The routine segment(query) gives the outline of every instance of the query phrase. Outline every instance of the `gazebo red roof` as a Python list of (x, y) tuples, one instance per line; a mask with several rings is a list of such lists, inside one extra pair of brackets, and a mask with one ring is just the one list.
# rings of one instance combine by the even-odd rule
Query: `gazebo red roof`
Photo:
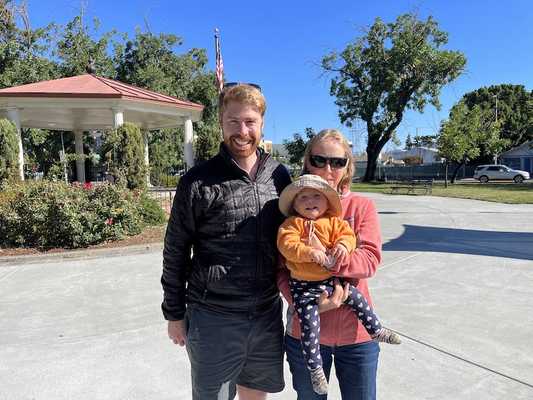
[(85, 74), (77, 76), (45, 81), (8, 88), (0, 89), (0, 97), (45, 97), (68, 98), (113, 98), (131, 100), (154, 102), (167, 105), (174, 105), (183, 109), (183, 107), (202, 111), (204, 107), (199, 104), (185, 101), (169, 96), (123, 83), (118, 81), (89, 74)]

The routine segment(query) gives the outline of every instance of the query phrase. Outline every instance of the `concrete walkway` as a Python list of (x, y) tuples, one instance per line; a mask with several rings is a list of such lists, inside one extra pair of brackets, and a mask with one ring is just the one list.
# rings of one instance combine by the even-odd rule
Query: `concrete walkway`
[[(451, 399), (456, 400), (533, 399), (533, 205), (508, 205), (467, 200), (417, 196), (392, 196), (372, 194), (380, 213), (384, 242), (384, 263), (370, 285), (377, 310), (385, 324), (403, 335), (404, 343), (399, 346), (382, 345), (378, 382), (378, 400)], [(166, 325), (160, 314), (161, 290), (160, 286), (161, 254), (157, 247), (133, 254), (100, 254), (100, 258), (34, 260), (17, 265), (4, 263), (0, 268), (0, 400), (43, 400), (190, 399), (190, 381), (186, 351), (171, 344), (166, 335)], [(285, 392), (268, 397), (277, 400), (295, 399), (287, 367)], [(330, 399), (340, 399), (337, 381), (332, 377)]]

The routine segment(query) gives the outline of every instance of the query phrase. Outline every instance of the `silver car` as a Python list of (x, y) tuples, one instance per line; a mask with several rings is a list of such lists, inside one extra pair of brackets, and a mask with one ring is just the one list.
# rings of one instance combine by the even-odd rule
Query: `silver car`
[(516, 183), (521, 183), (525, 180), (530, 179), (530, 174), (526, 171), (512, 169), (504, 165), (499, 165), (493, 164), (491, 165), (483, 165), (477, 166), (474, 172), (474, 179), (478, 179), (482, 183), (486, 183), (490, 180), (512, 180)]

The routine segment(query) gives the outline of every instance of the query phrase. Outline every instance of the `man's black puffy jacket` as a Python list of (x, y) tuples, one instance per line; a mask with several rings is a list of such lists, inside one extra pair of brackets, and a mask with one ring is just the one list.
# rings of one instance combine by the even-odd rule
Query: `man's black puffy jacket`
[(271, 306), (279, 295), (276, 283), (277, 256), (276, 235), (283, 218), (278, 208), (278, 197), (284, 187), (290, 183), (290, 177), (285, 167), (271, 158), (269, 154), (259, 150), (259, 164), (255, 180), (251, 180), (247, 173), (238, 167), (222, 143), (218, 155), (203, 164), (193, 168), (180, 179), (166, 233), (163, 257), (163, 274), (161, 279), (164, 291), (163, 314), (167, 320), (183, 320), (186, 303), (196, 303), (220, 312), (255, 312)]

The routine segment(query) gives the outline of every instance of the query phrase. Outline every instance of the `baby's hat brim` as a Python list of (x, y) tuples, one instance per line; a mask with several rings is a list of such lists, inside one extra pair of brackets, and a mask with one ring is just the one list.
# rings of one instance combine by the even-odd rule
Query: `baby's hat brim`
[(327, 181), (317, 175), (305, 174), (296, 179), (282, 191), (279, 200), (279, 210), (286, 216), (291, 215), (292, 206), (294, 199), (300, 191), (306, 188), (314, 189), (322, 193), (327, 199), (330, 206), (330, 213), (335, 216), (342, 216), (342, 208), (339, 195), (328, 183)]

